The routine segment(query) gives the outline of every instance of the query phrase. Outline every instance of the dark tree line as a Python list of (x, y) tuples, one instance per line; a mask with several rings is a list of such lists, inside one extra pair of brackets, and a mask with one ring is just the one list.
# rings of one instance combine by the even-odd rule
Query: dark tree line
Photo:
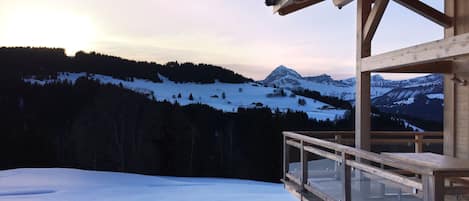
[[(97, 170), (118, 171), (163, 175), (243, 178), (278, 182), (281, 175), (282, 130), (353, 130), (353, 113), (338, 121), (318, 121), (309, 119), (305, 113), (291, 112), (284, 113), (274, 112), (267, 108), (249, 109), (241, 109), (236, 113), (224, 113), (207, 106), (198, 104), (183, 106), (166, 102), (152, 101), (145, 96), (114, 85), (102, 85), (95, 81), (81, 77), (74, 85), (66, 82), (48, 84), (44, 86), (27, 84), (18, 78), (0, 79), (0, 169), (23, 167), (67, 167)], [(383, 116), (373, 117), (373, 130), (406, 129), (402, 123)]]
[(162, 82), (158, 75), (159, 74), (166, 77), (175, 82), (187, 82), (210, 83), (217, 81), (229, 83), (243, 83), (251, 80), (240, 75), (232, 71), (217, 66), (206, 64), (201, 64), (170, 62), (164, 65), (159, 64), (152, 62), (145, 62), (129, 60), (117, 57), (105, 55), (93, 52), (89, 53), (79, 52), (73, 57), (67, 57), (65, 53), (64, 49), (40, 48), (28, 48), (24, 47), (10, 48), (2, 47), (0, 50), (0, 72), (2, 76), (13, 76), (20, 77), (32, 75), (42, 77), (54, 76), (59, 72), (82, 72), (107, 75), (124, 80), (129, 80), (135, 78), (147, 79), (156, 82)]
[(292, 92), (296, 94), (297, 95), (298, 95), (314, 99), (328, 104), (337, 108), (346, 109), (350, 110), (351, 108), (352, 110), (352, 106), (349, 102), (336, 97), (330, 96), (324, 96), (319, 93), (321, 92), (308, 90), (307, 89), (303, 89), (301, 90), (295, 90)]

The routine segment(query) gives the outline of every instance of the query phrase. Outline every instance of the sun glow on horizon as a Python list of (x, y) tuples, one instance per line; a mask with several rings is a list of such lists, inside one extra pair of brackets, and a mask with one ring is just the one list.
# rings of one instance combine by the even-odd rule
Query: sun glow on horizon
[(88, 50), (93, 48), (93, 40), (95, 39), (96, 31), (91, 20), (88, 17), (60, 11), (47, 10), (41, 9), (20, 9), (6, 14), (2, 23), (2, 30), (0, 33), (0, 46), (23, 46), (46, 47), (54, 47), (65, 48), (67, 55), (73, 55), (80, 50)]

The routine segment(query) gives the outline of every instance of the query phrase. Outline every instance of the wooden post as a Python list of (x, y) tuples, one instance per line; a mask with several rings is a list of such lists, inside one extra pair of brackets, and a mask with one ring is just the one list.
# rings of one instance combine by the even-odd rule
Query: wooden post
[(371, 41), (365, 41), (364, 38), (363, 30), (371, 10), (372, 0), (358, 0), (357, 3), (357, 64), (356, 72), (357, 74), (356, 85), (356, 116), (355, 120), (356, 132), (355, 138), (356, 148), (367, 150), (370, 151), (370, 119), (371, 107), (370, 84), (370, 72), (361, 72), (361, 59), (367, 57), (371, 55)]
[[(455, 116), (456, 112), (455, 103), (455, 89), (456, 91), (455, 83), (451, 79), (453, 75), (451, 74), (445, 74), (444, 79), (444, 141), (444, 155), (456, 157), (456, 139)], [(457, 31), (455, 26), (456, 12), (456, 0), (445, 0), (445, 14), (453, 19), (452, 22), (453, 26), (446, 28), (444, 32), (445, 38), (455, 36)]]
[(352, 176), (351, 171), (351, 167), (347, 165), (347, 162), (346, 162), (350, 157), (349, 155), (344, 152), (342, 152), (342, 175), (341, 182), (342, 180), (343, 197), (343, 201), (350, 201), (352, 200), (351, 189), (351, 178)]
[[(372, 5), (372, 0), (357, 0), (357, 48), (356, 57), (357, 61), (356, 74), (356, 96), (355, 127), (356, 131), (355, 138), (355, 148), (371, 151), (371, 137), (370, 133), (371, 127), (371, 109), (370, 82), (371, 77), (370, 72), (361, 72), (361, 63), (362, 59), (371, 55), (371, 41), (364, 40), (364, 28), (371, 11)], [(370, 183), (365, 181), (368, 180), (361, 172), (359, 175), (361, 181), (360, 184), (360, 192), (367, 196), (370, 190)], [(361, 159), (357, 158), (360, 162)]]
[(283, 179), (285, 180), (287, 179), (286, 175), (289, 171), (289, 147), (287, 143), (287, 138), (284, 134), (283, 139)]
[(423, 201), (444, 201), (444, 178), (441, 176), (437, 174), (433, 175), (423, 175), (422, 181), (423, 183)]
[[(356, 84), (355, 115), (355, 148), (371, 151), (371, 137), (370, 133), (371, 127), (371, 103), (370, 88), (371, 76), (369, 72), (361, 72), (361, 63), (362, 59), (371, 55), (371, 41), (366, 41), (363, 31), (367, 20), (371, 12), (372, 0), (357, 0), (357, 66), (356, 70), (357, 76)], [(360, 192), (368, 196), (370, 190), (370, 186), (368, 182), (366, 182), (367, 179), (364, 175), (360, 174), (360, 180), (366, 181), (364, 182), (360, 182)], [(360, 161), (362, 159), (356, 158)]]
[(423, 151), (423, 134), (419, 133), (418, 132), (415, 136), (415, 153), (422, 153)]
[(308, 184), (308, 160), (307, 153), (304, 149), (304, 142), (305, 141), (301, 140), (300, 161), (301, 159), (301, 189), (304, 190), (304, 186)]

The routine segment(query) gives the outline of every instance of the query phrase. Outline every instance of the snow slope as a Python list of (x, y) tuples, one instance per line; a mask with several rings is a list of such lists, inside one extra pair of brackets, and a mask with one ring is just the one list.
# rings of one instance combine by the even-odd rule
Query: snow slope
[[(246, 108), (256, 107), (256, 103), (262, 103), (262, 105), (274, 110), (278, 109), (283, 112), (289, 110), (306, 112), (310, 118), (322, 120), (341, 118), (346, 111), (337, 109), (323, 109), (330, 105), (313, 99), (299, 96), (295, 97), (290, 97), (291, 91), (285, 90), (286, 96), (277, 96), (273, 95), (277, 89), (270, 87), (265, 87), (254, 82), (238, 84), (224, 83), (218, 82), (211, 84), (187, 83), (176, 83), (164, 77), (160, 76), (163, 81), (162, 83), (156, 83), (148, 80), (140, 79), (135, 79), (132, 81), (126, 81), (107, 76), (90, 74), (89, 78), (98, 80), (102, 83), (107, 84), (121, 85), (126, 88), (142, 93), (154, 98), (159, 101), (168, 101), (173, 103), (177, 102), (182, 105), (185, 105), (197, 103), (206, 104), (216, 109), (222, 110), (226, 112), (236, 112), (239, 107)], [(60, 73), (56, 80), (38, 80), (33, 77), (25, 79), (26, 82), (34, 83), (43, 85), (51, 82), (68, 80), (73, 83), (80, 77), (86, 76), (86, 73)], [(306, 101), (305, 105), (298, 104), (299, 97)], [(191, 93), (195, 100), (188, 100)], [(182, 98), (177, 98), (180, 93)]]
[(114, 201), (189, 201), (236, 201), (240, 200), (259, 201), (295, 201), (294, 197), (284, 190), (282, 185), (269, 183), (244, 180), (228, 179), (202, 178), (185, 178), (150, 176), (123, 173), (88, 171), (72, 169), (14, 169), (8, 170), (0, 171), (0, 201)]

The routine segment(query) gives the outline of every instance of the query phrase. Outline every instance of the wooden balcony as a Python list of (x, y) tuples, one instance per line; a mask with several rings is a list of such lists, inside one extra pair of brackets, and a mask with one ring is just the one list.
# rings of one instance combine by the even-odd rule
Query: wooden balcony
[[(425, 146), (432, 144), (440, 144), (444, 141), (442, 132), (425, 132), (421, 133), (409, 132), (372, 132), (372, 144), (405, 145), (413, 144), (416, 153), (410, 155), (406, 154), (385, 153), (379, 154), (358, 149), (343, 144), (353, 144), (354, 133), (346, 131), (327, 131), (325, 132), (284, 132), (284, 174), (283, 181), (287, 190), (302, 200), (348, 201), (353, 200), (415, 200), (432, 201), (455, 200), (468, 200), (469, 188), (466, 177), (469, 177), (469, 162), (436, 154), (426, 153), (421, 153)], [(423, 161), (413, 160), (407, 160), (408, 157), (423, 157)], [(295, 148), (297, 152), (298, 161), (293, 161)], [(443, 163), (436, 165), (432, 163)]]

